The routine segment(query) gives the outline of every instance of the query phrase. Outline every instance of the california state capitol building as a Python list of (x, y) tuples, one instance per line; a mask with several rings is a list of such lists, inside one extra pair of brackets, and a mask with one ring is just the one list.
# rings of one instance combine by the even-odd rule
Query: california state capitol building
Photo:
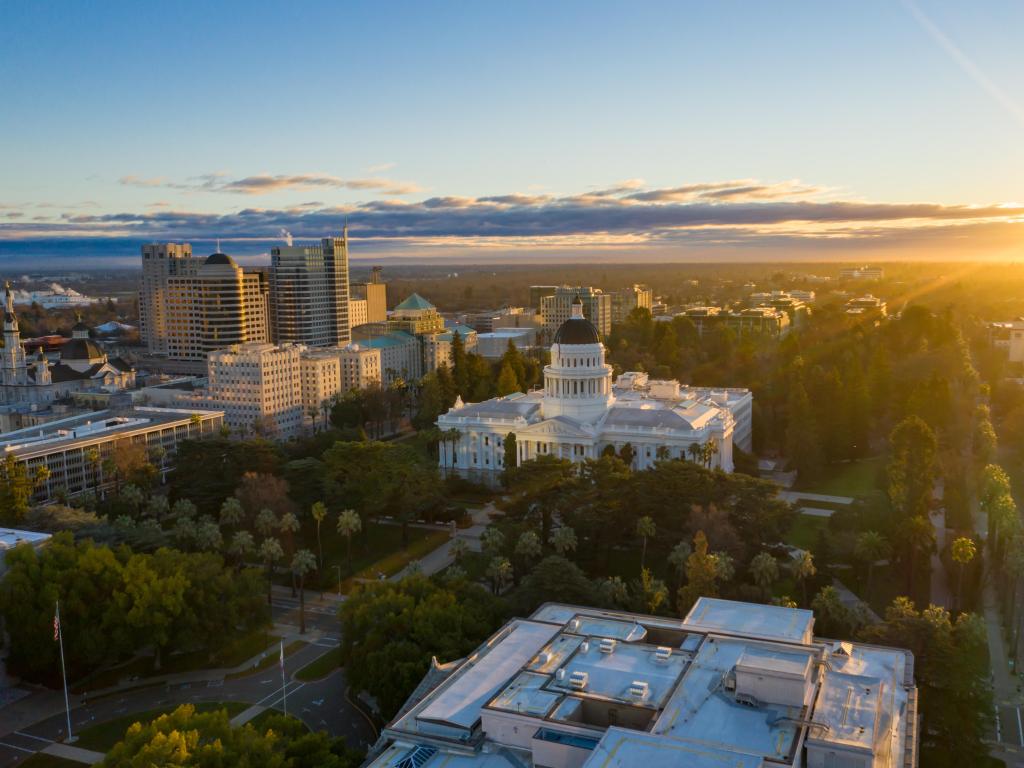
[(457, 430), (460, 436), (453, 446), (442, 445), (438, 455), (441, 468), (469, 476), (480, 475), (481, 480), (504, 469), (505, 441), (510, 433), (515, 436), (517, 464), (548, 455), (579, 462), (600, 457), (609, 447), (619, 454), (627, 444), (633, 449), (632, 469), (645, 470), (661, 459), (693, 458), (696, 450), (708, 446), (706, 463), (712, 468), (733, 471), (733, 446), (751, 450), (752, 394), (747, 389), (682, 387), (677, 381), (652, 381), (642, 372), (623, 373), (613, 382), (613, 368), (605, 362), (605, 350), (595, 326), (584, 317), (582, 302), (578, 299), (573, 302), (572, 315), (556, 330), (551, 349), (551, 363), (544, 368), (544, 389), (494, 398), (478, 403), (465, 403), (460, 399), (435, 422), (440, 431)]

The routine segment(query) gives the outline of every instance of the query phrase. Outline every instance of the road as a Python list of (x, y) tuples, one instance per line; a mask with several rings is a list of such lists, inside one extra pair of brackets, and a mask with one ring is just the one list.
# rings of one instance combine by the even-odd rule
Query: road
[[(233, 679), (220, 673), (203, 680), (168, 683), (118, 692), (88, 701), (72, 702), (72, 727), (75, 731), (128, 714), (189, 703), (217, 701), (235, 701), (283, 710), (286, 696), (288, 713), (301, 718), (311, 729), (325, 730), (332, 735), (345, 737), (351, 745), (365, 748), (374, 741), (376, 734), (366, 717), (349, 702), (343, 670), (337, 670), (318, 681), (304, 682), (293, 679), (294, 673), (337, 646), (340, 641), (336, 611), (339, 600), (335, 594), (321, 601), (317, 593), (307, 593), (307, 636), (310, 644), (286, 658), (285, 667), (286, 687), (282, 687), (281, 673), (277, 665)], [(0, 766), (17, 765), (32, 754), (65, 737), (66, 721), (62, 708), (53, 709), (55, 693), (38, 690), (0, 714)], [(287, 632), (286, 644), (297, 638), (298, 616), (298, 598), (291, 598), (288, 588), (275, 589), (271, 612), (276, 630)], [(30, 724), (10, 728), (16, 710), (23, 712), (35, 705), (41, 716)]]

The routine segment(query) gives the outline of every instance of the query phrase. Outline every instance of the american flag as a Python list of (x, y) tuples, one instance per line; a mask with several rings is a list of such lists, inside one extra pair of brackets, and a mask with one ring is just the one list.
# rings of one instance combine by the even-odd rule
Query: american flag
[(53, 623), (54, 633), (54, 642), (58, 641), (60, 634), (60, 628), (59, 607), (55, 612)]

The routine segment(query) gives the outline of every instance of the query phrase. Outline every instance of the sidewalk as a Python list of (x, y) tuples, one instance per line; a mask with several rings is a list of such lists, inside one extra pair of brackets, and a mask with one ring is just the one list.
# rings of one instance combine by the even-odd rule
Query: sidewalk
[(390, 581), (399, 581), (407, 576), (417, 572), (427, 576), (431, 576), (442, 571), (454, 563), (454, 557), (451, 552), (454, 541), (460, 539), (466, 541), (470, 549), (480, 551), (480, 538), (490, 521), (490, 514), (496, 511), (492, 502), (483, 507), (471, 510), (473, 525), (466, 529), (457, 532), (456, 536), (447, 540), (437, 548), (419, 560), (409, 564), (403, 569), (390, 577)]

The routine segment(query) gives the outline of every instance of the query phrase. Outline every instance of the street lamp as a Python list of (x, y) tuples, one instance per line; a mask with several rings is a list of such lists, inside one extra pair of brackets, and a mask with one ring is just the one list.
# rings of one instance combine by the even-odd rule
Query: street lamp
[(334, 565), (333, 567), (337, 570), (338, 574), (338, 593), (339, 597), (342, 596), (342, 584), (341, 565)]

